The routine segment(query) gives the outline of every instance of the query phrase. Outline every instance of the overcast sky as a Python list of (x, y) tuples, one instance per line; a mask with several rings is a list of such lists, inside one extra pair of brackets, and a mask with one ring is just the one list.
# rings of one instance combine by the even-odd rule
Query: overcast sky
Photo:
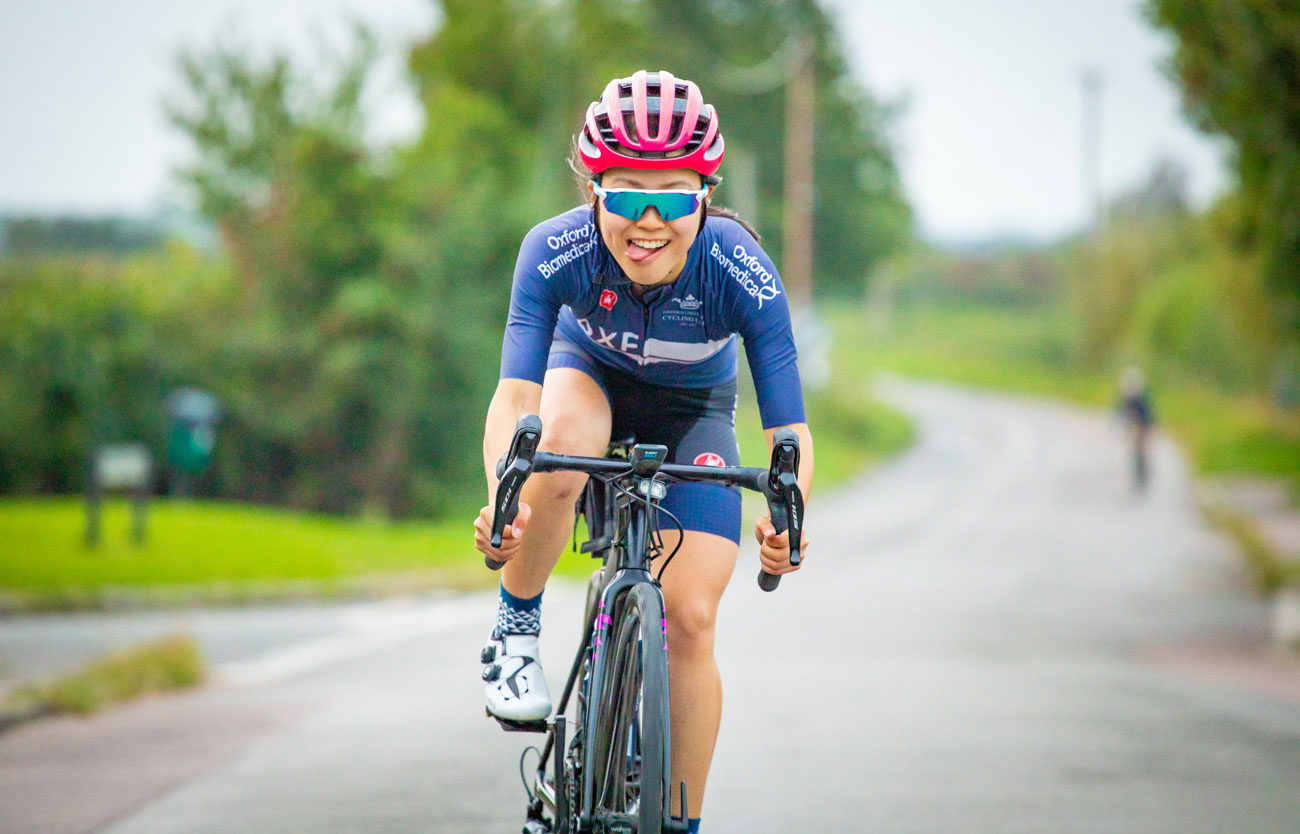
[(1103, 194), (1113, 196), (1142, 181), (1162, 155), (1178, 159), (1190, 169), (1192, 195), (1203, 204), (1225, 186), (1222, 148), (1194, 130), (1180, 113), (1179, 90), (1160, 67), (1171, 51), (1170, 43), (1142, 19), (1138, 0), (831, 0), (857, 76), (880, 98), (905, 100), (909, 105), (895, 132), (904, 183), (924, 233), (941, 238), (974, 238), (1003, 234), (1053, 236), (1082, 226), (1088, 214), (1082, 170), (1082, 75), (1085, 67), (1098, 70), (1102, 77), (1100, 170)]
[[(1136, 0), (826, 0), (840, 26), (855, 71), (876, 96), (908, 103), (894, 130), (904, 182), (923, 233), (932, 238), (967, 241), (993, 236), (1053, 237), (1080, 227), (1086, 215), (1081, 160), (1081, 75), (1084, 67), (1097, 67), (1104, 76), (1101, 165), (1103, 188), (1112, 195), (1141, 180), (1161, 154), (1181, 159), (1191, 170), (1193, 194), (1203, 203), (1224, 186), (1220, 149), (1188, 126), (1180, 114), (1177, 89), (1158, 68), (1170, 46), (1141, 19)], [(181, 199), (168, 171), (187, 149), (184, 140), (167, 126), (159, 104), (165, 93), (178, 89), (172, 57), (183, 44), (207, 45), (224, 33), (308, 55), (315, 31), (340, 42), (349, 15), (371, 22), (392, 46), (416, 39), (433, 27), (437, 14), (427, 0), (3, 0), (0, 4), (0, 211), (147, 212)], [(376, 138), (400, 138), (419, 130), (419, 114), (393, 61), (374, 94)]]

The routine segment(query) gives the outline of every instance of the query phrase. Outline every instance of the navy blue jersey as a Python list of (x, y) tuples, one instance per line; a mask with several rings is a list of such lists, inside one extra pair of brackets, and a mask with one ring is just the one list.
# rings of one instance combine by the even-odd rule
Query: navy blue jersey
[(536, 225), (523, 240), (517, 262), (501, 361), (501, 377), (543, 382), (551, 341), (556, 337), (585, 347), (597, 361), (655, 385), (688, 388), (710, 388), (736, 378), (738, 336), (743, 339), (765, 429), (806, 421), (787, 300), (776, 268), (757, 242), (740, 224), (728, 218), (709, 217), (690, 249), (683, 269), (675, 282), (649, 291), (637, 300), (628, 279), (595, 230), (592, 207), (583, 205)]

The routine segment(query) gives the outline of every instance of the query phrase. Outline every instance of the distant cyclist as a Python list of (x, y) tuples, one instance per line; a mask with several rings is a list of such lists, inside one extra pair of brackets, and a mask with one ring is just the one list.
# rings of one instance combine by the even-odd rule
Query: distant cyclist
[[(537, 225), (524, 239), (517, 262), (501, 360), (500, 382), (488, 410), (483, 451), (489, 498), (475, 524), (478, 551), (504, 562), (496, 625), (490, 638), (501, 668), (486, 688), (487, 708), (502, 719), (531, 720), (548, 717), (552, 703), (538, 659), (541, 594), (574, 523), (574, 506), (587, 476), (576, 472), (532, 476), (523, 490), (518, 516), (498, 549), (489, 544), (496, 461), (507, 450), (519, 415), (540, 413), (543, 451), (600, 457), (613, 436), (666, 445), (674, 463), (739, 465), (734, 419), (739, 341), (743, 341), (769, 446), (776, 428), (791, 426), (801, 439), (800, 487), (807, 497), (813, 476), (813, 446), (806, 422), (788, 306), (780, 276), (752, 230), (731, 212), (709, 204), (724, 150), (718, 115), (695, 84), (665, 72), (642, 72), (612, 81), (588, 108), (570, 162), (583, 181), (585, 203)], [(663, 577), (669, 651), (673, 782), (686, 781), (692, 832), (696, 830), (721, 716), (721, 683), (713, 652), (717, 606), (736, 563), (741, 522), (740, 491), (712, 484), (675, 484), (663, 504), (686, 528), (680, 551)], [(755, 523), (764, 570), (774, 574), (791, 572), (787, 534), (775, 535), (769, 517)], [(677, 543), (676, 525), (661, 519), (667, 551)]]
[(1122, 370), (1119, 385), (1119, 398), (1116, 407), (1128, 426), (1130, 434), (1132, 475), (1135, 487), (1140, 490), (1146, 488), (1150, 474), (1148, 436), (1154, 421), (1154, 412), (1143, 374), (1138, 367), (1130, 365)]

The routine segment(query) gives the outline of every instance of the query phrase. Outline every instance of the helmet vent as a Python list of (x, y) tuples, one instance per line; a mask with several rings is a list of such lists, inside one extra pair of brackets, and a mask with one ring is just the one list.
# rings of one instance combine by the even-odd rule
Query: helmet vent
[[(721, 161), (722, 147), (715, 108), (702, 101), (698, 87), (691, 82), (674, 78), (669, 74), (638, 72), (632, 78), (617, 79), (607, 85), (601, 97), (590, 105), (587, 116), (587, 131), (596, 153), (584, 152), (584, 163), (595, 173), (620, 163), (635, 168), (673, 168), (672, 160), (681, 159), (680, 166), (694, 169), (706, 176), (711, 175)], [(660, 82), (672, 77), (672, 85)], [(662, 124), (664, 118), (672, 119), (669, 125)], [(663, 95), (671, 95), (671, 102), (664, 99)]]

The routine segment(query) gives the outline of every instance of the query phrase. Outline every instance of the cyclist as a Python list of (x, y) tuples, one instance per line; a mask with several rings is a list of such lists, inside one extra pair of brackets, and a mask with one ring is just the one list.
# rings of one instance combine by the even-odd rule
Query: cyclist
[[(504, 563), (496, 625), (489, 640), (497, 664), (485, 691), (489, 712), (506, 719), (533, 720), (549, 716), (551, 701), (538, 659), (541, 596), (546, 582), (568, 539), (586, 475), (571, 472), (537, 475), (526, 481), (514, 526), (507, 526), (500, 549), (489, 544), (497, 460), (508, 447), (519, 415), (539, 412), (543, 425), (540, 449), (564, 454), (601, 456), (613, 435), (666, 445), (674, 463), (739, 465), (734, 423), (738, 339), (743, 339), (769, 444), (777, 428), (791, 426), (801, 439), (800, 489), (808, 496), (813, 470), (813, 446), (806, 422), (787, 301), (779, 275), (750, 228), (729, 211), (708, 204), (725, 150), (717, 113), (692, 82), (661, 72), (640, 72), (612, 81), (589, 107), (569, 162), (584, 183), (584, 204), (536, 225), (524, 239), (517, 262), (497, 388), (486, 418), (484, 453), (489, 499), (475, 523), (477, 550)], [(662, 506), (679, 518), (685, 532), (671, 568), (662, 575), (669, 657), (673, 782), (686, 781), (692, 830), (696, 830), (721, 714), (721, 683), (713, 652), (717, 606), (737, 560), (741, 515), (739, 489), (684, 482), (671, 488)], [(754, 526), (764, 569), (775, 574), (790, 572), (788, 534), (775, 535), (769, 518), (761, 517)], [(666, 550), (678, 544), (676, 525), (663, 521)]]
[(1129, 426), (1132, 458), (1132, 475), (1135, 488), (1142, 491), (1147, 485), (1150, 473), (1148, 439), (1155, 417), (1150, 395), (1142, 371), (1134, 365), (1129, 365), (1122, 370), (1119, 383), (1119, 396), (1115, 409)]

